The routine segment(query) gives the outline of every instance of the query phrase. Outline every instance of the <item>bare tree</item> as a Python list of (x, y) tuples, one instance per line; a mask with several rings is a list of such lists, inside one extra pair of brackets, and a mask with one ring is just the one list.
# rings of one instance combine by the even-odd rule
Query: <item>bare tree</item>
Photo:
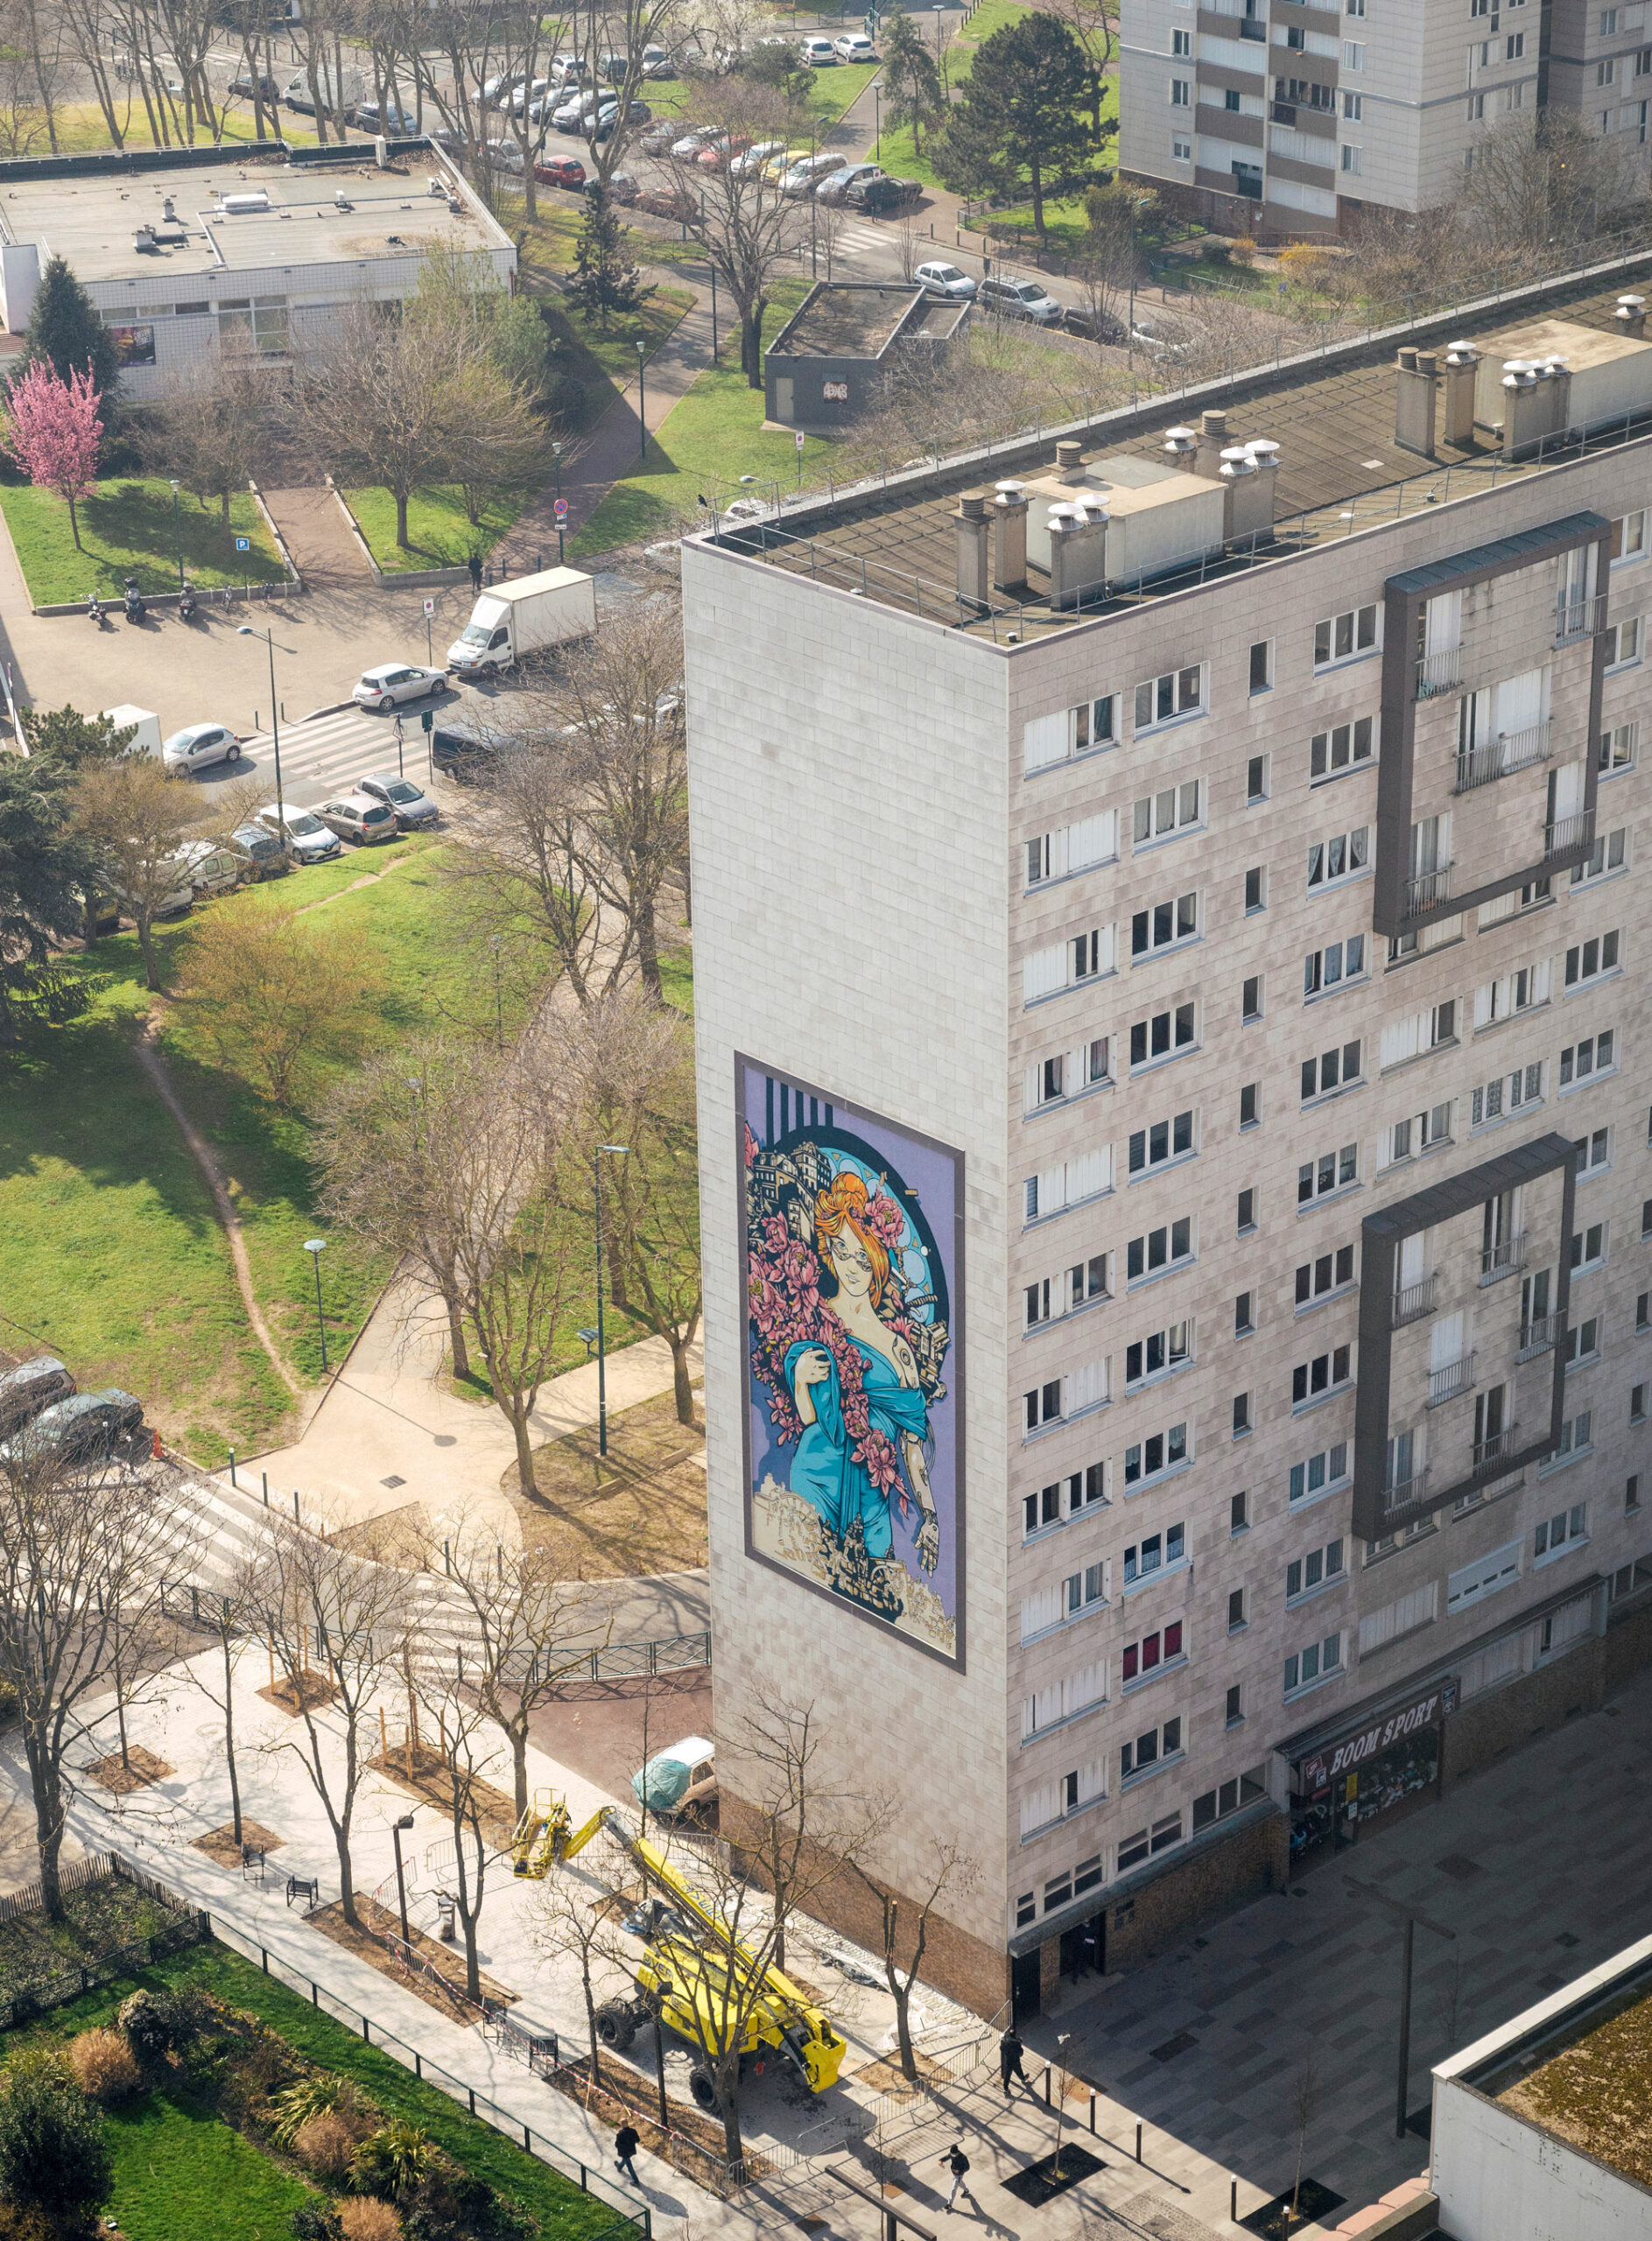
[(261, 1746), (272, 1754), (291, 1756), (301, 1767), (324, 1811), (336, 1847), (343, 1918), (354, 1928), (362, 1927), (355, 1900), (351, 1846), (353, 1818), (372, 1734), (373, 1713), (380, 1691), (406, 1668), (413, 1625), (412, 1577), (392, 1563), (376, 1560), (372, 1543), (353, 1554), (299, 1526), (271, 1524), (262, 1542), (248, 1600), (265, 1636), (296, 1730)]
[(216, 1058), (259, 1087), (278, 1106), (292, 1105), (327, 1057), (348, 1050), (359, 1039), (365, 1007), (378, 992), (382, 977), (356, 939), (340, 929), (306, 922), (289, 906), (258, 914), (215, 914), (192, 931), (186, 949), (177, 992)]
[(81, 838), (93, 850), (123, 904), (134, 919), (144, 959), (147, 988), (156, 992), (161, 985), (152, 931), (156, 918), (185, 885), (175, 855), (193, 820), (194, 805), (190, 787), (168, 777), (158, 763), (141, 757), (88, 765), (75, 788), (74, 822)]
[(750, 172), (731, 160), (734, 148), (766, 141), (789, 146), (809, 137), (805, 120), (782, 90), (735, 77), (706, 81), (698, 89), (687, 110), (693, 123), (727, 137), (730, 156), (704, 175), (700, 214), (687, 221), (690, 233), (701, 243), (728, 289), (741, 322), (741, 366), (752, 390), (763, 388), (762, 329), (776, 274), (799, 235), (798, 207), (783, 194), (778, 179), (768, 177), (763, 167)]
[(1466, 229), (1479, 248), (1516, 257), (1521, 278), (1572, 266), (1600, 235), (1613, 229), (1645, 197), (1646, 179), (1639, 147), (1625, 135), (1598, 136), (1576, 112), (1551, 106), (1539, 111), (1512, 114), (1476, 136), (1458, 201)]
[(453, 1856), (452, 1897), (465, 1945), (467, 1996), (480, 2004), (482, 1991), (477, 1933), (486, 1893), (488, 1868), (498, 1848), (489, 1841), (489, 1778), (502, 1753), (487, 1711), (460, 1683), (458, 1669), (426, 1668), (418, 1683), (418, 1696), (446, 1742), (441, 1781), (442, 1807), (448, 1819)]
[(630, 1968), (608, 1912), (608, 1889), (591, 1870), (571, 1863), (559, 1867), (541, 1881), (530, 1917), (530, 1937), (538, 1949), (554, 1962), (573, 1961), (578, 1966), (587, 2022), (590, 2082), (600, 2090), (603, 2086), (598, 2048), (602, 2038), (598, 2020), (598, 1978), (622, 1971), (629, 1992)]
[(113, 1681), (121, 1711), (139, 1665), (138, 1647), (162, 1626), (164, 1577), (187, 1567), (196, 1524), (165, 1475), (119, 1464), (76, 1464), (60, 1447), (25, 1432), (0, 1448), (0, 1675), (16, 1693), (35, 1813), (41, 1888), (48, 1916), (63, 1920), (59, 1858), (74, 1785), (68, 1760), (88, 1732), (92, 1700), (106, 1696)]
[(228, 526), (230, 495), (245, 488), (269, 451), (279, 401), (270, 373), (251, 352), (229, 350), (189, 363), (145, 417), (143, 446), (154, 467), (175, 478), (202, 504), (217, 500), (223, 526)]
[(224, 1718), (225, 1764), (230, 1787), (233, 1839), (238, 1848), (243, 1842), (243, 1814), (235, 1746), (234, 1709), (235, 1670), (239, 1645), (249, 1623), (250, 1607), (244, 1592), (249, 1584), (246, 1566), (242, 1566), (230, 1590), (204, 1594), (199, 1601), (198, 1614), (200, 1623), (212, 1633), (222, 1665), (221, 1684), (192, 1661), (185, 1668), (196, 1688)]
[(1293, 2072), (1290, 2090), (1290, 2108), (1293, 2125), (1297, 2136), (1297, 2153), (1290, 2211), (1290, 2223), (1295, 2223), (1300, 2216), (1300, 2199), (1304, 2172), (1306, 2132), (1318, 2110), (1319, 2093), (1318, 2071), (1313, 2050), (1311, 2046), (1304, 2051)]
[(881, 1916), (881, 1956), (889, 1992), (895, 2003), (898, 2055), (903, 2076), (916, 2083), (919, 2076), (910, 2034), (910, 1999), (925, 1955), (931, 1916), (946, 1900), (967, 1896), (979, 1879), (979, 1863), (962, 1841), (932, 1839), (918, 1897), (905, 1901), (891, 1884), (869, 1872), (859, 1858), (851, 1858), (847, 1864), (879, 1905)]

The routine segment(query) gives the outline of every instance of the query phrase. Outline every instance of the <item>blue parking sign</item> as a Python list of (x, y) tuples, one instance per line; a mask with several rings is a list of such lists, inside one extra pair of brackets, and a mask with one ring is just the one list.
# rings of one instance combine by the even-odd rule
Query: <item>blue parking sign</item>
[(235, 540), (235, 550), (239, 552), (250, 551), (250, 537), (243, 536), (237, 536)]

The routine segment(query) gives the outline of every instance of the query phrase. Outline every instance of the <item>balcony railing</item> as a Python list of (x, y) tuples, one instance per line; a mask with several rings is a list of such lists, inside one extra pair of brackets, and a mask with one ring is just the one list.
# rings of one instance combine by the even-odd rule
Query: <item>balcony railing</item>
[(1452, 866), (1447, 865), (1438, 869), (1413, 875), (1405, 883), (1405, 910), (1408, 916), (1432, 908), (1448, 900), (1452, 891)]
[(1450, 1401), (1472, 1389), (1475, 1382), (1475, 1353), (1472, 1350), (1454, 1363), (1431, 1373), (1427, 1406), (1432, 1408)]
[(1418, 1466), (1409, 1478), (1390, 1482), (1384, 1489), (1383, 1506), (1385, 1514), (1409, 1508), (1418, 1503), (1424, 1498), (1431, 1467), (1426, 1463)]
[(1266, 22), (1255, 18), (1240, 18), (1238, 26), (1240, 38), (1266, 44), (1268, 34)]
[(1518, 1426), (1512, 1423), (1473, 1444), (1473, 1475), (1477, 1478), (1506, 1474), (1508, 1460), (1518, 1449)]
[(1501, 734), (1494, 740), (1458, 755), (1455, 791), (1460, 794), (1549, 759), (1550, 750), (1551, 723), (1546, 720), (1517, 732)]
[(1431, 1313), (1433, 1308), (1438, 1274), (1431, 1273), (1411, 1285), (1399, 1289), (1393, 1294), (1391, 1303), (1391, 1328), (1396, 1330)]
[(1522, 1324), (1517, 1359), (1523, 1360), (1553, 1347), (1558, 1336), (1559, 1318), (1557, 1313), (1537, 1317)]
[(1417, 664), (1416, 698), (1424, 699), (1457, 688), (1460, 682), (1462, 661), (1461, 645), (1423, 656)]
[(1554, 644), (1559, 647), (1597, 634), (1605, 628), (1606, 601), (1605, 594), (1581, 599), (1557, 602)]
[(1515, 1272), (1526, 1265), (1527, 1233), (1519, 1232), (1501, 1241), (1483, 1248), (1481, 1254), (1481, 1282), (1489, 1282)]
[(1594, 832), (1594, 817), (1592, 811), (1585, 811), (1543, 825), (1543, 850), (1545, 861), (1577, 847), (1592, 845)]

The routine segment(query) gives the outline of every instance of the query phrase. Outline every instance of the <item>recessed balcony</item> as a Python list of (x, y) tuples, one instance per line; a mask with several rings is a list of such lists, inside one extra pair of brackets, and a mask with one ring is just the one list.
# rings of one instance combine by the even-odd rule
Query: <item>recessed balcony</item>
[(1546, 720), (1516, 732), (1501, 734), (1490, 741), (1458, 755), (1454, 790), (1459, 795), (1548, 760), (1551, 750), (1551, 723)]
[(1597, 594), (1577, 601), (1563, 600), (1557, 603), (1554, 643), (1557, 648), (1599, 634), (1606, 626), (1606, 594)]
[(1484, 1247), (1481, 1253), (1481, 1283), (1489, 1283), (1518, 1271), (1526, 1266), (1528, 1235), (1522, 1232)]
[(1431, 1409), (1454, 1399), (1472, 1389), (1475, 1383), (1475, 1353), (1471, 1350), (1456, 1362), (1431, 1373), (1427, 1405)]
[(1437, 1273), (1431, 1273), (1412, 1284), (1398, 1289), (1391, 1296), (1391, 1328), (1396, 1330), (1432, 1312), (1437, 1284)]
[(1422, 700), (1457, 689), (1460, 684), (1462, 667), (1462, 650), (1461, 645), (1423, 656), (1417, 660), (1416, 676), (1416, 699)]

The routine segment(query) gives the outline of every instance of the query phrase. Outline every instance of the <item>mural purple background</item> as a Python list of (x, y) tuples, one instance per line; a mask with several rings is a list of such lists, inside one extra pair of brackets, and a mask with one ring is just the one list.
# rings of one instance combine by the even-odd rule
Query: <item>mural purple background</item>
[(742, 1058), (736, 1061), (749, 1317), (745, 1363), (748, 1551), (940, 1655), (962, 1662), (961, 1269), (962, 1154)]

